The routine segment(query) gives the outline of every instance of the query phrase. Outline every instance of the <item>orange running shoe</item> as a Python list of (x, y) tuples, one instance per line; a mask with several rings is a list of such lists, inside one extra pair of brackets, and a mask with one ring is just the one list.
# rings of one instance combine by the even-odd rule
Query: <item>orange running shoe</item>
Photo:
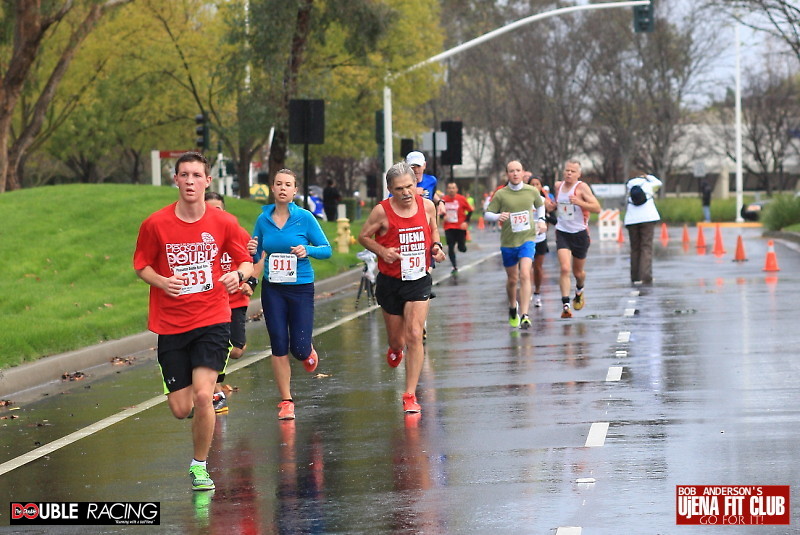
[(311, 354), (304, 360), (302, 362), (304, 367), (307, 372), (312, 372), (316, 370), (319, 360), (318, 356), (315, 350), (312, 345)]
[(276, 405), (279, 409), (278, 418), (280, 420), (295, 420), (294, 402), (289, 400), (285, 400)]
[(417, 413), (421, 412), (421, 408), (418, 403), (415, 395), (411, 393), (404, 393), (402, 397), (403, 408), (404, 412), (409, 413)]
[(563, 306), (562, 315), (561, 313), (561, 318), (570, 318), (572, 317), (572, 313), (570, 307), (570, 305), (565, 303)]
[(394, 349), (390, 348), (387, 352), (387, 361), (390, 367), (396, 368), (401, 362), (404, 356), (403, 350), (399, 350), (395, 351)]

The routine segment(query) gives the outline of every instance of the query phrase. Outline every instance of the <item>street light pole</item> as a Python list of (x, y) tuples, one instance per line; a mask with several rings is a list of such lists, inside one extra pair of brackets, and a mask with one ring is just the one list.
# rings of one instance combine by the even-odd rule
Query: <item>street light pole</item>
[[(391, 110), (391, 90), (389, 86), (389, 82), (400, 76), (427, 65), (444, 60), (508, 32), (536, 21), (552, 17), (578, 11), (650, 5), (650, 0), (631, 1), (600, 3), (566, 7), (548, 11), (530, 16), (508, 24), (420, 62), (399, 73), (387, 75), (384, 87), (384, 171), (388, 171), (393, 162), (393, 148)], [(384, 183), (384, 199), (389, 195)]]
[(735, 25), (735, 43), (736, 61), (735, 84), (735, 130), (736, 178), (736, 222), (740, 223), (744, 221), (741, 213), (743, 204), (743, 183), (742, 160), (742, 140), (741, 75), (740, 31), (738, 19)]

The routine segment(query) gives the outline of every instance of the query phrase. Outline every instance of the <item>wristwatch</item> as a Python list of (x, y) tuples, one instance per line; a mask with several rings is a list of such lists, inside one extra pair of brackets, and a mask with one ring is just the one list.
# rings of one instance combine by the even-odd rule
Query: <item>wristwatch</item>
[(254, 290), (258, 284), (259, 280), (255, 277), (251, 277), (247, 280), (247, 284)]
[(439, 242), (433, 242), (432, 247), (434, 246), (438, 246), (442, 252), (444, 250), (443, 245)]
[(238, 276), (239, 280), (239, 284), (240, 283), (244, 281), (244, 276), (242, 272), (238, 270), (237, 271)]

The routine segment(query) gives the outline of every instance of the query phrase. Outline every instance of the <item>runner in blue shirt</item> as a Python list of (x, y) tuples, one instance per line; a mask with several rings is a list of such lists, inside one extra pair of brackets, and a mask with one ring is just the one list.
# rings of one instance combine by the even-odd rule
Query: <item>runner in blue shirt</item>
[(290, 389), (291, 369), (288, 357), (289, 351), (310, 373), (316, 369), (319, 359), (312, 342), (314, 307), (314, 272), (309, 258), (326, 259), (332, 255), (331, 247), (316, 218), (308, 211), (291, 202), (298, 190), (296, 173), (287, 169), (282, 169), (276, 173), (270, 186), (276, 203), (264, 207), (262, 213), (257, 220), (253, 236), (257, 241), (254, 260), (265, 263), (261, 298), (264, 316), (270, 339), (272, 353), (271, 364), (282, 400), (279, 405), (279, 419), (295, 419), (294, 404)]

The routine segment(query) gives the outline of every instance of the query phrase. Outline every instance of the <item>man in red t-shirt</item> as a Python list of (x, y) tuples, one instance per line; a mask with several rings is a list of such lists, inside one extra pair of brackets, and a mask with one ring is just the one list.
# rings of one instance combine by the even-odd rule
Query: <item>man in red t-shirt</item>
[(417, 413), (421, 410), (415, 394), (424, 359), (423, 334), (433, 280), (429, 272), (431, 256), (438, 262), (444, 261), (445, 255), (439, 239), (436, 210), (433, 203), (416, 194), (416, 178), (413, 170), (405, 161), (390, 167), (386, 175), (387, 188), (392, 195), (374, 208), (359, 234), (359, 243), (377, 255), (379, 272), (376, 287), (376, 299), (383, 311), (389, 345), (387, 360), (390, 366), (397, 367), (403, 359), (406, 349), (406, 390), (402, 397), (404, 413)]
[(466, 198), (458, 193), (458, 187), (455, 181), (451, 180), (446, 184), (446, 194), (442, 199), (445, 208), (444, 223), (444, 227), (448, 250), (448, 255), (452, 265), (452, 272), (455, 273), (458, 271), (457, 267), (455, 249), (457, 244), (459, 252), (466, 252), (466, 240), (467, 228), (471, 215), (474, 210)]
[[(207, 208), (203, 195), (212, 181), (207, 160), (202, 154), (189, 152), (183, 155), (176, 161), (176, 172), (173, 179), (179, 191), (178, 201), (152, 214), (141, 225), (134, 255), (134, 268), (138, 276), (150, 285), (149, 329), (158, 334), (158, 361), (161, 369), (169, 407), (176, 418), (184, 419), (194, 411), (192, 430), (194, 456), (190, 466), (193, 490), (214, 490), (214, 484), (207, 471), (206, 461), (214, 430), (215, 420), (212, 398), (218, 371), (223, 369), (228, 350), (231, 315), (228, 294), (236, 292), (242, 282), (250, 277), (253, 271), (252, 259), (239, 239), (240, 227), (234, 216), (218, 210)], [(238, 269), (223, 275), (220, 260), (222, 251), (228, 251)]]

